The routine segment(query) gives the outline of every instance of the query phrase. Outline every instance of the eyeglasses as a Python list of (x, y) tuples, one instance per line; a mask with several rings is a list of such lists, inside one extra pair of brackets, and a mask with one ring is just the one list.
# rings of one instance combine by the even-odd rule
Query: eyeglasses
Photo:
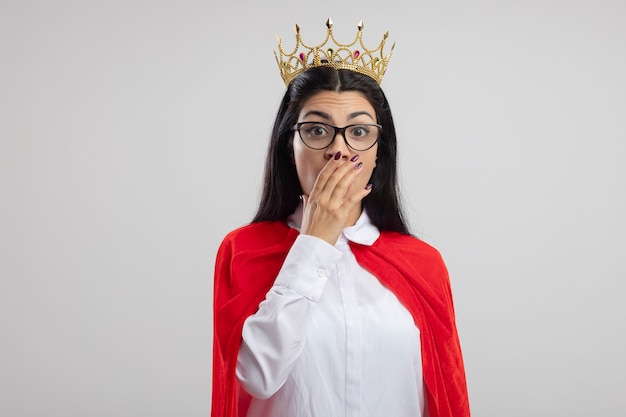
[(377, 142), (382, 131), (382, 126), (377, 124), (356, 124), (343, 127), (337, 127), (326, 123), (318, 122), (299, 122), (290, 129), (298, 132), (303, 143), (308, 147), (312, 149), (319, 150), (329, 147), (334, 140), (337, 134), (341, 133), (347, 145), (354, 150), (359, 151), (365, 151), (373, 147)]

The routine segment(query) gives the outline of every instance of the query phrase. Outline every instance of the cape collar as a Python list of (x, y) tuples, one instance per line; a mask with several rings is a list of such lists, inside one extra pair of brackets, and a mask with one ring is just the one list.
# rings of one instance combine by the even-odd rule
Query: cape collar
[[(340, 243), (344, 239), (355, 243), (367, 246), (373, 245), (380, 235), (380, 230), (372, 223), (364, 208), (356, 223), (352, 226), (343, 229), (342, 235), (340, 236), (339, 241)], [(288, 217), (287, 222), (288, 226), (299, 231), (302, 220), (302, 216), (303, 208), (301, 203), (292, 214)]]

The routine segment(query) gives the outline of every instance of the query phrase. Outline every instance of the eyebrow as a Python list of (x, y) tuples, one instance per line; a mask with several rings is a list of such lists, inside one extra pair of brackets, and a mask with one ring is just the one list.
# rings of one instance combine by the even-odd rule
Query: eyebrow
[[(304, 114), (305, 118), (311, 115), (316, 115), (324, 119), (329, 121), (331, 120), (331, 116), (327, 113), (322, 111), (315, 110), (311, 110)], [(358, 111), (349, 114), (347, 119), (353, 119), (361, 115), (365, 115), (369, 117), (370, 119), (374, 120), (374, 119), (368, 112), (364, 111)]]

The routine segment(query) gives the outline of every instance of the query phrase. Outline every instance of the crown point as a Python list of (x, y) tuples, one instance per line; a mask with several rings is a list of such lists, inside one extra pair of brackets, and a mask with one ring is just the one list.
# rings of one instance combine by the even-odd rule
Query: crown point
[[(302, 42), (299, 24), (294, 25), (296, 40), (296, 47), (292, 53), (285, 53), (282, 47), (280, 35), (275, 35), (278, 42), (280, 55), (274, 50), (275, 57), (280, 69), (281, 76), (287, 87), (301, 72), (310, 68), (322, 66), (331, 66), (336, 69), (346, 69), (370, 76), (380, 85), (387, 68), (391, 53), (395, 47), (395, 42), (387, 54), (383, 51), (389, 32), (384, 33), (383, 39), (376, 49), (368, 49), (364, 44), (362, 39), (363, 19), (358, 24), (358, 31), (354, 40), (348, 44), (338, 43), (335, 39), (332, 32), (333, 21), (328, 17), (326, 24), (328, 31), (325, 39), (321, 44), (314, 46), (308, 46)], [(358, 41), (360, 47), (355, 47)]]

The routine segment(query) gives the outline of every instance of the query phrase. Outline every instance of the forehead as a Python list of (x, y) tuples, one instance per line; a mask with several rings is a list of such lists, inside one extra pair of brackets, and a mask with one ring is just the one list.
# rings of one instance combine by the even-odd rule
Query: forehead
[(326, 113), (334, 117), (345, 117), (356, 112), (365, 112), (374, 118), (374, 109), (367, 99), (364, 94), (358, 91), (321, 91), (313, 95), (304, 101), (300, 114), (301, 118), (309, 112), (313, 111)]

